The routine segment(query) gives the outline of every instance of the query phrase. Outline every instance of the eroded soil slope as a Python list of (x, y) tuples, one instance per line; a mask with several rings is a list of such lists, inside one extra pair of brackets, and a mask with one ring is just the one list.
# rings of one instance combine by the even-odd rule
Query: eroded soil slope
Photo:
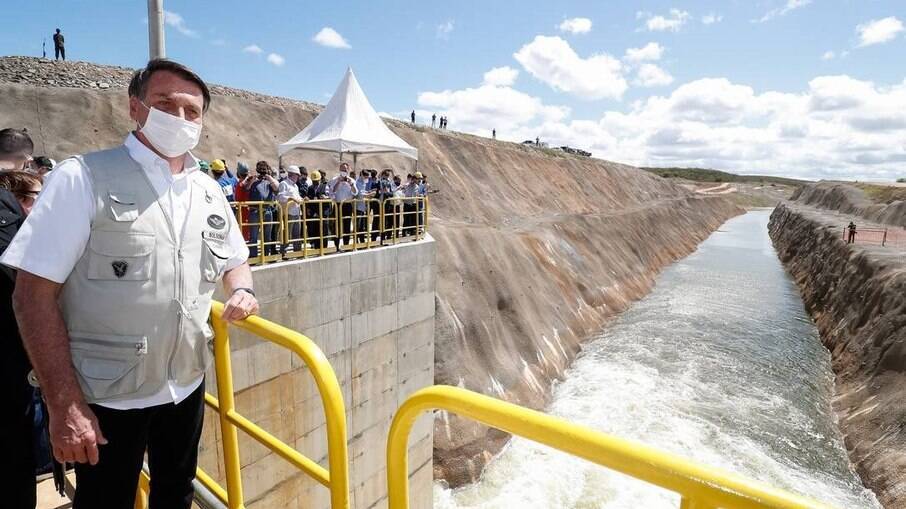
[[(906, 433), (902, 424), (906, 421), (906, 405), (903, 395), (906, 384), (906, 260), (906, 252), (896, 248), (859, 244), (846, 245), (840, 235), (840, 216), (828, 210), (793, 202), (778, 206), (772, 215), (769, 230), (779, 256), (798, 284), (806, 307), (816, 322), (824, 344), (831, 353), (837, 394), (833, 403), (850, 457), (863, 482), (876, 493), (885, 507), (897, 508), (906, 506)], [(813, 189), (803, 191), (803, 199), (812, 203), (823, 203), (835, 208), (850, 203), (839, 198), (848, 189), (836, 187), (828, 193)]]
[[(391, 128), (420, 150), (419, 168), (428, 174), (438, 194), (432, 195), (430, 232), (438, 241), (436, 382), (462, 386), (536, 408), (546, 405), (552, 380), (560, 376), (577, 353), (582, 340), (650, 288), (659, 269), (692, 251), (712, 230), (741, 210), (721, 196), (702, 196), (666, 180), (628, 166), (591, 159), (553, 155), (519, 145), (389, 121)], [(58, 158), (119, 143), (132, 125), (127, 116), (125, 91), (116, 84), (105, 90), (43, 87), (0, 83), (0, 126), (26, 126), (36, 137), (37, 151)], [(251, 163), (258, 159), (276, 160), (275, 145), (301, 130), (317, 113), (313, 105), (220, 89), (205, 120), (204, 138), (196, 153), (202, 157), (226, 157), (232, 165), (237, 158)], [(455, 485), (474, 480), (489, 457), (504, 443), (505, 437), (447, 415), (438, 417), (436, 434), (436, 474)], [(362, 159), (358, 166), (381, 167), (386, 162), (405, 172), (415, 168), (405, 159)], [(334, 170), (336, 159), (294, 155), (289, 160)]]

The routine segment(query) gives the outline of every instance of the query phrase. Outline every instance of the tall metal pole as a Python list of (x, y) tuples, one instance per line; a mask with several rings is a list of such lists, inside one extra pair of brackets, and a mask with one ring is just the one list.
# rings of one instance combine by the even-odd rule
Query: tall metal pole
[(149, 49), (149, 59), (162, 58), (166, 57), (165, 47), (164, 28), (163, 0), (148, 0)]

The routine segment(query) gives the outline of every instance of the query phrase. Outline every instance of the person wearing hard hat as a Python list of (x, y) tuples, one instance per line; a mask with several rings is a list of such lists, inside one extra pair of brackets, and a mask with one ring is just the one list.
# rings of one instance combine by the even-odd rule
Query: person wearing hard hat
[(206, 83), (188, 67), (171, 60), (155, 59), (134, 73), (128, 88), (129, 114), (136, 127), (119, 146), (61, 161), (0, 262), (17, 271), (13, 305), (21, 335), (48, 407), (50, 441), (55, 458), (62, 463), (75, 463), (76, 488), (73, 509), (132, 509), (146, 451), (152, 480), (148, 499), (151, 508), (190, 509), (204, 414), (205, 373), (212, 360), (210, 316), (214, 290), (221, 282), (226, 298), (222, 319), (237, 321), (259, 312), (246, 247), (228, 202), (215, 182), (199, 171), (199, 162), (191, 153), (200, 139), (211, 96)]
[(225, 163), (222, 159), (215, 159), (210, 165), (211, 175), (217, 182), (229, 202), (234, 202), (236, 197), (235, 192), (239, 182), (228, 170)]

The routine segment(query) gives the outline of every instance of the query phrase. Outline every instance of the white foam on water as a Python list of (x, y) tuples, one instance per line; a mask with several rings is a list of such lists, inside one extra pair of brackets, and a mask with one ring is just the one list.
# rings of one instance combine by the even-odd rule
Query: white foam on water
[[(673, 265), (659, 277), (656, 289), (588, 343), (555, 391), (548, 413), (620, 437), (631, 439), (843, 508), (880, 508), (875, 496), (861, 485), (848, 461), (830, 404), (834, 389), (827, 355), (794, 287), (778, 262), (765, 231), (768, 213), (760, 210), (729, 221), (691, 256)], [(480, 482), (454, 490), (435, 484), (434, 505), (437, 509), (482, 508), (678, 508), (679, 496), (522, 438), (514, 438), (486, 469)]]

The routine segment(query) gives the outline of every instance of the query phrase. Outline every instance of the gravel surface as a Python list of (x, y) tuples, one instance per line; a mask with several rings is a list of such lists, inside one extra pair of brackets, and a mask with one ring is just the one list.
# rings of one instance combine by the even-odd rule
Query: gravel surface
[[(0, 58), (0, 82), (16, 83), (44, 87), (57, 87), (91, 89), (127, 88), (134, 70), (129, 68), (78, 61), (58, 61), (33, 57), (9, 56)], [(209, 84), (213, 94), (236, 97), (284, 106), (289, 105), (300, 106), (311, 111), (320, 111), (322, 106), (308, 102), (261, 94), (214, 84)]]

